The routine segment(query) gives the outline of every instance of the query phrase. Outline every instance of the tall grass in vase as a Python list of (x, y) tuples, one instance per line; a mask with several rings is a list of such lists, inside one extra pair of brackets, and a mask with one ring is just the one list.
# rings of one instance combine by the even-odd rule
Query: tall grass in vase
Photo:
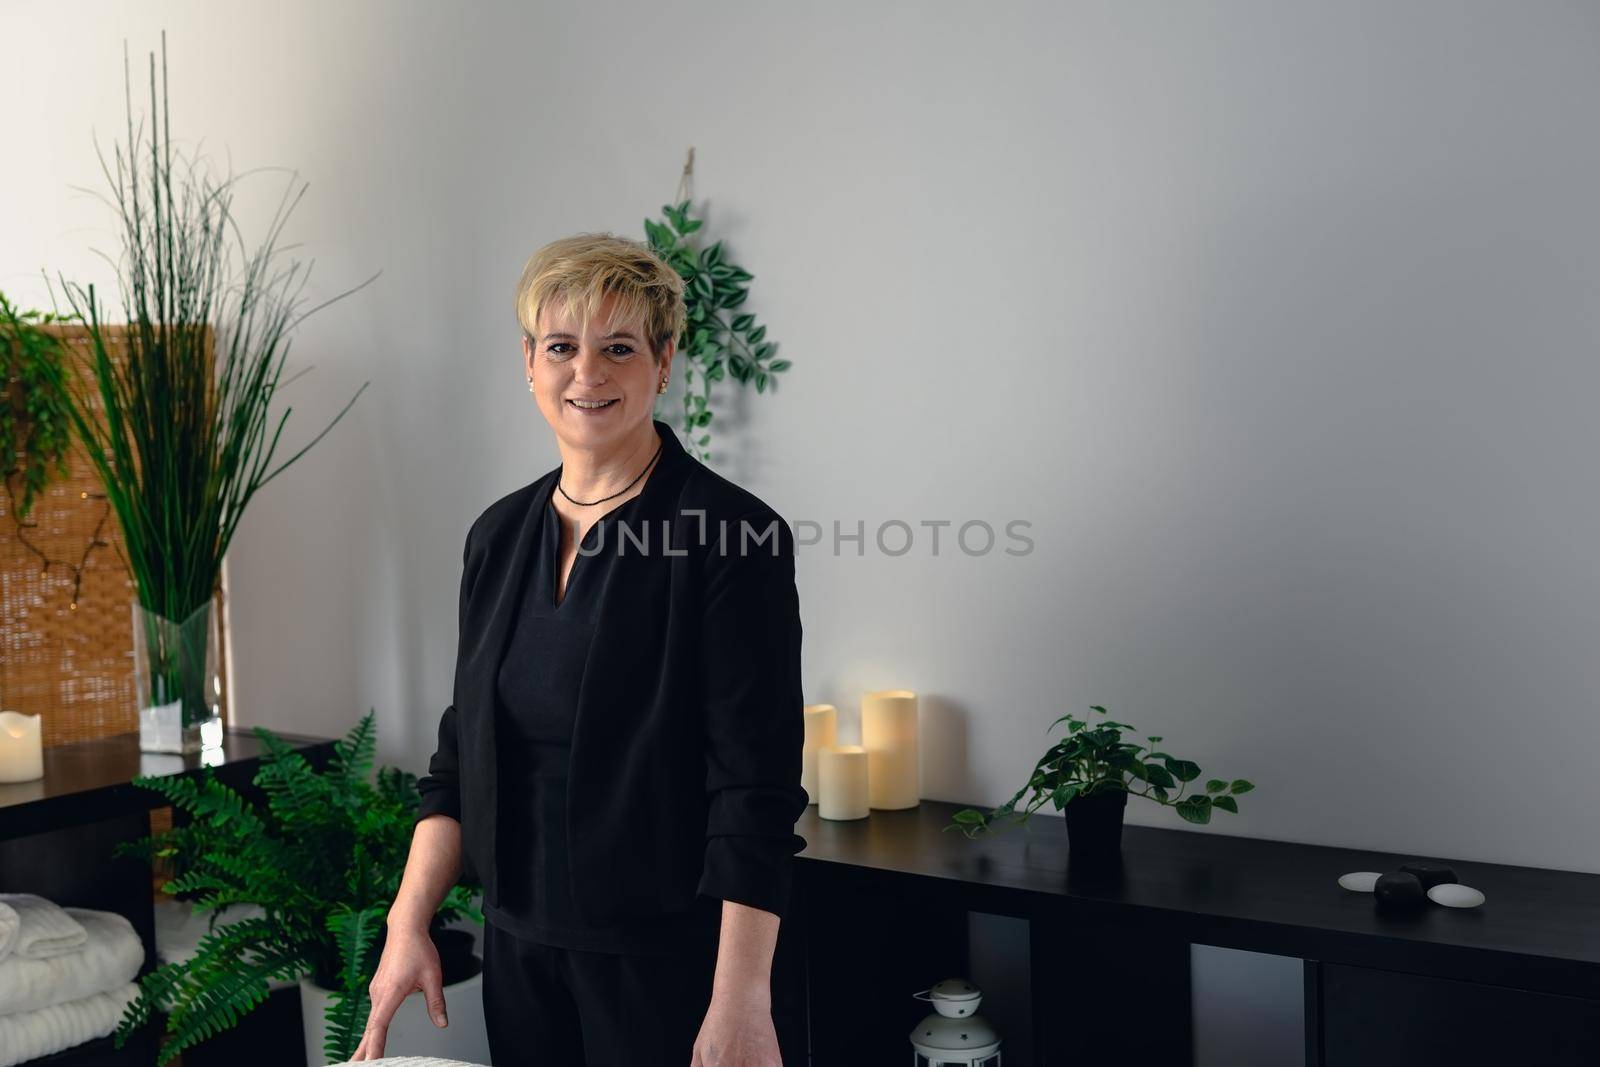
[(120, 523), (127, 551), (124, 560), (139, 589), (133, 609), (142, 749), (186, 753), (221, 743), (215, 598), (222, 562), (245, 507), (257, 491), (311, 448), (350, 409), (366, 382), (320, 434), (275, 468), (271, 465), (291, 406), (269, 431), (269, 406), (286, 381), (281, 377), (292, 328), (332, 299), (307, 310), (301, 294), (310, 269), (295, 259), (284, 264), (279, 244), (283, 227), (306, 187), (292, 176), (260, 244), (248, 248), (232, 209), (238, 176), (215, 177), (199, 149), (185, 156), (171, 142), (164, 34), (158, 94), (156, 56), (150, 55), (150, 129), (135, 123), (126, 54), (127, 142), (116, 146), (110, 164), (96, 146), (124, 246), (116, 270), (124, 324), (111, 326), (94, 287), (62, 281), (69, 303), (86, 327), (93, 385), (73, 391), (70, 415)]

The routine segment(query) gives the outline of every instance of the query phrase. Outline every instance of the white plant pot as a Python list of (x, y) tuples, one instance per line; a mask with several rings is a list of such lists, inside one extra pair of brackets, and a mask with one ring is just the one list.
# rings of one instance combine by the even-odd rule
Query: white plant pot
[[(490, 1061), (482, 994), (482, 968), (478, 974), (443, 988), (449, 1026), (440, 1029), (429, 1018), (424, 994), (420, 991), (413, 992), (397, 1009), (388, 1027), (383, 1054), (385, 1058), (399, 1056), (423, 1056), (486, 1064)], [(326, 1034), (326, 1011), (333, 998), (331, 993), (306, 977), (299, 980), (306, 1058), (309, 1067), (323, 1067), (331, 1062), (323, 1051)]]

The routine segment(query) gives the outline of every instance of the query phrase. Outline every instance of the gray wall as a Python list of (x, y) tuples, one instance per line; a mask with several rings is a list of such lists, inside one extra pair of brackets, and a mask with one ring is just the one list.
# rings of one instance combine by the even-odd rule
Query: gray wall
[[(343, 424), (253, 503), (230, 559), (239, 712), (244, 722), (330, 734), (377, 708), (383, 757), (421, 768), (450, 692), (461, 540), (480, 508), (558, 461), (522, 380), (510, 296), (521, 262), (540, 242), (581, 229), (640, 233), (640, 219), (671, 197), (689, 143), (710, 228), (756, 276), (752, 302), (794, 365), (776, 395), (729, 401), (717, 464), (792, 518), (868, 529), (863, 554), (812, 545), (800, 559), (807, 697), (843, 705), (847, 738), (861, 689), (910, 685), (925, 695), (928, 796), (998, 802), (1025, 778), (1055, 716), (1101, 702), (1216, 773), (1253, 777), (1261, 787), (1218, 832), (1600, 871), (1595, 776), (1600, 504), (1592, 486), (1597, 386), (1600, 14), (1584, 3), (1337, 3), (679, 4), (11, 3), (0, 7), (0, 38), (28, 42), (0, 72), (9, 121), (0, 288), (41, 301), (40, 267), (105, 280), (91, 247), (116, 248), (105, 210), (67, 185), (100, 186), (89, 130), (107, 146), (122, 126), (122, 39), (140, 64), (167, 28), (177, 131), (231, 153), (236, 168), (293, 165), (312, 183), (289, 232), (316, 261), (313, 291), (328, 296), (382, 268), (375, 285), (306, 322), (290, 359), (317, 368), (290, 388), (294, 444), (320, 429), (364, 379), (373, 383)], [(936, 557), (921, 521), (1029, 521), (1032, 553), (967, 556), (945, 541)], [(1210, 1012), (1279, 1016), (1271, 965), (1216, 983), (1217, 958), (1196, 960)], [(871, 531), (896, 518), (919, 533), (907, 555), (880, 552)], [(1174, 826), (1171, 812), (1136, 804), (1130, 821)], [(258, 220), (280, 186), (257, 177)], [(1262, 1063), (1286, 1052), (1263, 1037)]]

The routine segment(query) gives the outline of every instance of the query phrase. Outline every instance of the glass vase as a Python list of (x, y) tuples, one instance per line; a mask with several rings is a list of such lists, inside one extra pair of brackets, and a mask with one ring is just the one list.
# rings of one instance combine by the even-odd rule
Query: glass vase
[(133, 632), (141, 751), (186, 754), (222, 747), (221, 680), (218, 668), (220, 644), (220, 620), (214, 596), (182, 620), (174, 621), (133, 601)]

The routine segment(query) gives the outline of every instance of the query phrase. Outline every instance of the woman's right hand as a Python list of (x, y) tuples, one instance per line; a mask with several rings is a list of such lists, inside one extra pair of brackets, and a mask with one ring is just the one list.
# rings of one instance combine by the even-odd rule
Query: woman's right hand
[(388, 1027), (395, 1013), (408, 996), (419, 990), (423, 991), (429, 1014), (435, 1025), (442, 1028), (448, 1025), (442, 986), (442, 968), (438, 952), (425, 928), (419, 930), (404, 927), (388, 929), (384, 948), (374, 977), (369, 986), (371, 1008), (363, 1037), (351, 1061), (383, 1058)]

